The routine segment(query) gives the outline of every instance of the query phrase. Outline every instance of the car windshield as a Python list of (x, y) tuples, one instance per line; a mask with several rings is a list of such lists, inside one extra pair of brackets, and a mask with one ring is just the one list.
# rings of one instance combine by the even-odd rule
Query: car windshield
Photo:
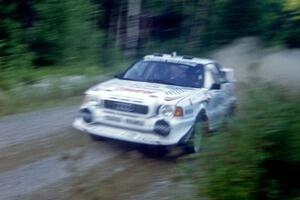
[(203, 87), (203, 78), (204, 80), (203, 71), (203, 65), (197, 64), (198, 65), (193, 65), (174, 63), (169, 62), (149, 61), (139, 61), (126, 71), (123, 75), (119, 77), (121, 79), (147, 82), (160, 83), (164, 84), (181, 86), (198, 88)]

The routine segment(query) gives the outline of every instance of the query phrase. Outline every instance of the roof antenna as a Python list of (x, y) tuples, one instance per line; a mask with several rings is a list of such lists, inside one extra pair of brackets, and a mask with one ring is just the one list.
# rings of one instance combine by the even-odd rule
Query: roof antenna
[(174, 57), (177, 56), (177, 52), (173, 51), (175, 52), (172, 52), (172, 56)]

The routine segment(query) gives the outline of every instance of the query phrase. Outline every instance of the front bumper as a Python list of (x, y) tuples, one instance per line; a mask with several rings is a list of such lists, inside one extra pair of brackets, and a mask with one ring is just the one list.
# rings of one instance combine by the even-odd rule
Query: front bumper
[(171, 133), (167, 136), (162, 136), (150, 131), (141, 131), (130, 129), (125, 128), (121, 128), (117, 126), (109, 125), (101, 123), (85, 123), (80, 117), (75, 119), (73, 125), (75, 128), (88, 133), (104, 137), (130, 142), (138, 143), (142, 144), (159, 145), (174, 145), (178, 144), (181, 140), (189, 131), (192, 125), (192, 121), (190, 120), (174, 124), (173, 125)]

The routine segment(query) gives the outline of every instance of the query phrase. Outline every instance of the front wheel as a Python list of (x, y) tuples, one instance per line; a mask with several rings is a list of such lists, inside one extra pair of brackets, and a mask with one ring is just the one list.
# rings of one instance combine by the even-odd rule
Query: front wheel
[(159, 146), (145, 145), (144, 144), (140, 145), (140, 148), (139, 148), (142, 153), (147, 156), (154, 157), (162, 157), (166, 155), (169, 151), (167, 147), (163, 146)]
[(197, 153), (201, 150), (202, 136), (207, 134), (208, 132), (208, 121), (206, 120), (196, 120), (196, 121), (193, 126), (193, 130), (190, 137), (185, 146), (185, 151), (188, 153)]
[(105, 140), (105, 138), (94, 134), (89, 134), (89, 136), (91, 140), (96, 142), (97, 141), (101, 141)]

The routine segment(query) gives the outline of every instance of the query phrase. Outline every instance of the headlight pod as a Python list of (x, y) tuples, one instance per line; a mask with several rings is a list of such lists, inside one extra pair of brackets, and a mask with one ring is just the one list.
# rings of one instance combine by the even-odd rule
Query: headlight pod
[(169, 105), (162, 105), (161, 107), (160, 105), (159, 112), (158, 111), (159, 115), (161, 115), (165, 117), (172, 117), (175, 110), (175, 106)]
[(96, 104), (100, 106), (101, 104), (101, 99), (94, 95), (85, 95), (84, 99), (83, 100), (83, 104), (92, 103), (92, 104)]
[(179, 117), (183, 116), (183, 109), (181, 107), (170, 105), (164, 105), (160, 106), (160, 107), (158, 111), (158, 114), (163, 116), (166, 117), (171, 117), (176, 116), (174, 117)]

